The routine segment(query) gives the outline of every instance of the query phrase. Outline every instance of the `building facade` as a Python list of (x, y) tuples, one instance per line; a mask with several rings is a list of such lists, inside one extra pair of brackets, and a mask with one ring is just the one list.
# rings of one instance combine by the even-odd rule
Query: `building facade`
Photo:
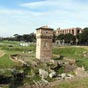
[(52, 45), (53, 33), (53, 29), (52, 28), (48, 28), (48, 26), (44, 26), (42, 27), (41, 27), (37, 29), (36, 30), (36, 37), (37, 41), (36, 46), (36, 58), (44, 61), (49, 61), (52, 57)]
[(68, 34), (69, 33), (74, 35), (75, 36), (80, 33), (82, 33), (82, 29), (78, 27), (74, 28), (63, 29), (57, 28), (57, 30), (55, 30), (55, 35), (57, 36), (61, 34)]

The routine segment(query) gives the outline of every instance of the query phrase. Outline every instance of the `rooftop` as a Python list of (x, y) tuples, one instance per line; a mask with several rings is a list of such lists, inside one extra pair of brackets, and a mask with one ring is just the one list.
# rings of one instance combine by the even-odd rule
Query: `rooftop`
[(44, 25), (46, 26), (43, 26), (39, 28), (35, 29), (38, 30), (42, 29), (45, 30), (53, 30), (53, 28), (49, 28), (48, 25)]

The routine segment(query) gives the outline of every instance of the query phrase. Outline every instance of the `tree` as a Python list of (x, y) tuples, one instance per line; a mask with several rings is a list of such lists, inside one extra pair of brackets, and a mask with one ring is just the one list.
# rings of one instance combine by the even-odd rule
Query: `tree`
[(56, 39), (60, 41), (60, 43), (63, 43), (64, 39), (64, 34), (59, 34), (61, 35), (58, 35)]
[(36, 35), (34, 33), (30, 33), (29, 37), (30, 35), (30, 42), (35, 42), (36, 40)]
[(57, 37), (56, 36), (54, 32), (53, 36), (53, 40), (51, 41), (55, 42)]
[(64, 34), (61, 34), (57, 36), (57, 40), (63, 40), (64, 38)]
[(64, 39), (65, 43), (71, 43), (71, 44), (75, 43), (76, 38), (75, 37), (75, 36), (69, 33), (64, 35)]
[(66, 43), (74, 44), (76, 40), (76, 37), (73, 35), (69, 33), (67, 34), (61, 34), (57, 36), (57, 40), (60, 40), (62, 43), (64, 41)]
[(79, 39), (79, 44), (86, 45), (88, 45), (88, 27), (87, 27), (85, 28), (84, 28), (82, 33), (78, 35), (77, 34), (78, 41)]
[(21, 41), (22, 40), (22, 36), (18, 34), (14, 34), (14, 40), (17, 41)]
[(16, 34), (14, 36), (14, 40), (19, 41), (31, 42), (35, 42), (36, 40), (36, 35), (33, 33), (31, 33), (29, 34), (20, 35)]

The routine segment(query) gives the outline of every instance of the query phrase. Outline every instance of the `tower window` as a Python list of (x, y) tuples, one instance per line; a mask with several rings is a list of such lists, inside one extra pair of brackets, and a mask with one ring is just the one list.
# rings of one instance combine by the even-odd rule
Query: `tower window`
[(47, 31), (46, 34), (48, 33)]

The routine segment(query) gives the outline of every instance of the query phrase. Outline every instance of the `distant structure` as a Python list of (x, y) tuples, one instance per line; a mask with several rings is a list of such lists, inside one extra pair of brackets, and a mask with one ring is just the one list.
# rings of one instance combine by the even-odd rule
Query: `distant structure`
[(28, 43), (20, 43), (20, 46), (30, 46), (30, 44)]
[(63, 29), (57, 28), (57, 30), (55, 30), (55, 35), (57, 36), (61, 34), (65, 34), (69, 33), (74, 35), (75, 36), (80, 33), (82, 33), (82, 29), (78, 27), (74, 28)]
[(53, 33), (53, 29), (48, 27), (49, 26), (43, 26), (41, 27), (36, 29), (36, 37), (37, 41), (36, 46), (36, 58), (44, 61), (49, 61), (52, 57), (52, 45)]

